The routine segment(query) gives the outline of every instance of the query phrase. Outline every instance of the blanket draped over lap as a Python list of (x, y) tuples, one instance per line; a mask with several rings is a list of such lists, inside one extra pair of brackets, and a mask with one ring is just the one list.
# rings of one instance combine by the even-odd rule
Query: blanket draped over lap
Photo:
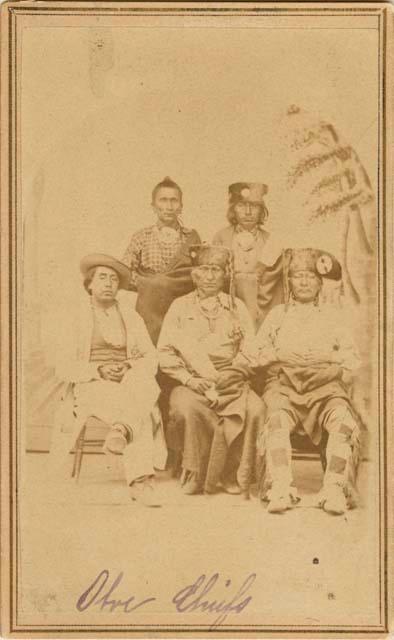
[[(214, 490), (220, 480), (225, 467), (226, 460), (229, 449), (232, 444), (241, 433), (246, 425), (247, 403), (249, 391), (249, 385), (245, 379), (245, 374), (242, 368), (232, 365), (228, 365), (220, 369), (221, 373), (232, 374), (226, 385), (221, 385), (219, 380), (215, 388), (218, 394), (218, 400), (214, 409), (219, 418), (219, 422), (213, 436), (206, 476), (205, 485), (207, 490)], [(242, 446), (240, 469), (243, 465), (244, 455)]]
[(268, 367), (266, 383), (263, 399), (267, 407), (268, 415), (282, 407), (284, 398), (288, 400), (294, 409), (305, 431), (315, 445), (319, 445), (322, 434), (322, 430), (317, 419), (322, 407), (332, 400), (340, 401), (348, 406), (351, 411), (352, 407), (347, 389), (341, 379), (341, 370), (339, 366), (334, 364), (321, 366), (315, 365), (311, 366), (295, 367), (278, 363)]
[[(323, 408), (336, 408), (340, 404), (345, 405), (359, 424), (360, 420), (357, 409), (351, 401), (347, 388), (343, 382), (340, 368), (336, 364), (295, 367), (278, 363), (269, 367), (267, 373), (267, 381), (263, 398), (266, 407), (267, 417), (280, 409), (285, 410), (291, 407), (300, 421), (304, 431), (321, 451), (324, 451), (327, 443), (318, 416)], [(351, 439), (351, 447), (352, 451), (345, 490), (346, 495), (353, 504), (357, 504), (357, 494), (356, 483), (361, 444), (360, 439), (360, 430), (356, 428)], [(259, 455), (259, 493), (262, 498), (271, 486), (271, 479), (268, 474), (266, 440), (266, 430), (259, 433), (258, 443)]]

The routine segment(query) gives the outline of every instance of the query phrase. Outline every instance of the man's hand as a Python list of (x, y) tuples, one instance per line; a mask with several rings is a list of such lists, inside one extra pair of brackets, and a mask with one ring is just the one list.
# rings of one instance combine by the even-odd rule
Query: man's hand
[(125, 374), (128, 370), (130, 368), (128, 364), (124, 363), (114, 364), (110, 363), (108, 364), (101, 365), (98, 369), (100, 376), (105, 380), (116, 382), (121, 382)]
[(131, 367), (132, 366), (128, 363), (124, 362), (117, 365), (118, 370), (117, 372), (118, 378), (119, 383), (123, 378), (126, 373)]
[(213, 381), (205, 378), (192, 377), (186, 384), (191, 390), (204, 396), (205, 391), (213, 386)]

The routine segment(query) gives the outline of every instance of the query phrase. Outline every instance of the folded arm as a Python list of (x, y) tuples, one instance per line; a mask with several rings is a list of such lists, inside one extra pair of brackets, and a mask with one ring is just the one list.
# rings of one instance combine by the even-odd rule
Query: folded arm
[(56, 358), (56, 377), (65, 382), (76, 383), (90, 382), (90, 381), (101, 379), (99, 368), (100, 363), (79, 360), (75, 351), (75, 346), (68, 349), (63, 343), (58, 350)]
[(171, 305), (163, 321), (160, 335), (158, 343), (158, 352), (160, 369), (168, 376), (180, 382), (184, 385), (193, 377), (193, 373), (187, 366), (185, 361), (175, 346), (179, 341), (181, 337), (181, 330), (180, 319), (177, 310)]
[(277, 334), (279, 330), (283, 314), (283, 312), (280, 307), (275, 307), (267, 316), (264, 322), (255, 336), (250, 341), (248, 347), (248, 354), (252, 361), (254, 367), (264, 367), (280, 360), (280, 354), (278, 350), (276, 342)]
[(195, 341), (186, 328), (179, 312), (177, 303), (175, 301), (171, 306), (164, 319), (158, 345), (160, 367), (162, 371), (174, 379), (186, 385), (194, 378), (204, 379), (212, 381), (217, 378), (217, 372), (207, 353), (203, 352), (199, 343)]
[(333, 361), (339, 365), (346, 372), (350, 374), (358, 370), (361, 366), (362, 362), (357, 348), (350, 332), (347, 328), (343, 327), (339, 332), (336, 344), (334, 346), (334, 350)]

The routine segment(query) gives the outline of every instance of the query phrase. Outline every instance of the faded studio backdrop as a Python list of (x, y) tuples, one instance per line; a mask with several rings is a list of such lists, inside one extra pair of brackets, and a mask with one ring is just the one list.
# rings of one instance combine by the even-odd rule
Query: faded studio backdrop
[[(316, 118), (332, 123), (344, 139), (355, 148), (376, 192), (378, 157), (378, 34), (375, 18), (357, 19), (350, 25), (346, 18), (312, 24), (306, 19), (295, 28), (283, 20), (278, 28), (263, 18), (235, 23), (221, 18), (217, 28), (204, 28), (201, 20), (158, 21), (158, 29), (149, 29), (142, 19), (129, 19), (128, 25), (91, 18), (84, 25), (56, 26), (48, 19), (43, 26), (25, 23), (21, 47), (22, 63), (20, 112), (21, 142), (21, 187), (20, 216), (24, 233), (23, 287), (25, 357), (38, 350), (49, 367), (53, 361), (55, 338), (64, 312), (82, 292), (78, 262), (85, 253), (100, 251), (121, 257), (133, 232), (155, 221), (150, 205), (152, 187), (167, 174), (182, 186), (184, 197), (184, 224), (196, 228), (205, 241), (226, 224), (227, 186), (234, 181), (260, 181), (268, 184), (269, 227), (281, 246), (315, 244), (336, 254), (340, 225), (335, 217), (311, 229), (298, 202), (286, 188), (284, 135), (288, 106), (297, 105)], [(271, 557), (259, 545), (261, 513), (252, 514), (249, 555), (244, 563), (246, 576), (264, 561), (264, 572), (276, 587), (253, 605), (248, 622), (330, 622), (333, 616), (338, 623), (376, 623), (378, 615), (377, 591), (369, 593), (368, 585), (378, 583), (377, 527), (368, 529), (368, 552), (361, 553), (360, 539), (366, 534), (363, 520), (358, 529), (327, 522), (325, 534), (306, 527), (305, 511), (292, 515), (296, 533), (286, 551), (275, 547), (276, 529), (265, 531), (264, 547), (276, 550)], [(166, 587), (156, 585), (156, 573), (171, 576), (176, 569), (179, 588), (190, 581), (189, 565), (198, 567), (201, 554), (208, 553), (202, 570), (239, 573), (239, 536), (244, 536), (238, 509), (227, 519), (233, 534), (224, 550), (220, 528), (209, 529), (212, 551), (207, 551), (204, 539), (195, 540), (195, 514), (189, 514), (180, 531), (175, 527), (178, 511), (156, 516), (146, 515), (145, 523), (155, 531), (148, 543), (149, 566), (144, 565), (140, 549), (134, 574), (128, 574), (130, 592), (148, 596), (152, 585), (165, 595)], [(84, 546), (71, 526), (66, 540), (71, 552), (69, 565), (50, 578), (54, 593), (64, 593), (62, 601), (52, 605), (56, 623), (75, 615), (75, 595), (100, 566), (94, 554), (77, 567)], [(25, 541), (24, 579), (33, 593), (35, 578), (46, 582), (45, 555), (65, 533), (62, 517), (51, 544), (46, 548), (35, 529)], [(114, 534), (115, 545), (96, 543), (115, 571), (122, 564), (120, 524)], [(313, 576), (298, 569), (310, 563), (309, 549), (315, 548), (318, 535), (318, 554), (333, 569), (317, 568)], [(175, 561), (168, 550), (176, 545), (178, 535), (194, 542), (185, 560), (177, 547)], [(342, 586), (336, 579), (335, 564), (343, 547), (348, 551), (340, 569), (348, 575)], [(23, 529), (25, 537), (37, 514), (26, 504)], [(332, 588), (339, 597), (326, 612), (326, 591)], [(26, 616), (36, 619), (34, 598), (29, 597)], [(86, 526), (101, 527), (100, 514), (96, 510)], [(363, 562), (363, 596), (358, 588), (360, 562)], [(377, 523), (376, 502), (371, 505), (370, 523)], [(165, 530), (172, 540), (168, 548), (158, 532)], [(285, 563), (292, 578), (284, 586), (282, 582)], [(288, 606), (285, 612), (278, 601), (278, 589)], [(377, 481), (372, 473), (371, 490), (375, 497)], [(325, 544), (331, 538), (338, 556)], [(145, 574), (154, 564), (154, 577)], [(150, 583), (142, 593), (139, 585)], [(33, 552), (37, 569), (32, 570)]]
[[(378, 32), (374, 29), (315, 29), (225, 28), (222, 23), (221, 28), (67, 28), (27, 28), (23, 31), (21, 120), (22, 134), (22, 213), (27, 241), (25, 257), (26, 276), (36, 279), (26, 288), (27, 298), (39, 296), (41, 313), (74, 297), (79, 283), (78, 265), (81, 255), (98, 250), (121, 257), (133, 232), (155, 220), (150, 205), (152, 187), (167, 174), (180, 184), (184, 193), (184, 223), (197, 229), (204, 240), (210, 240), (215, 232), (226, 224), (227, 186), (234, 181), (264, 181), (268, 186), (269, 227), (280, 240), (280, 247), (314, 239), (304, 224), (301, 206), (286, 191), (282, 166), (284, 148), (281, 136), (286, 109), (293, 103), (308, 111), (313, 119), (320, 117), (333, 124), (346, 140), (355, 147), (376, 189), (377, 168)], [(336, 250), (335, 226), (339, 224), (334, 218), (323, 233), (329, 249)], [(49, 336), (44, 341), (49, 349)]]

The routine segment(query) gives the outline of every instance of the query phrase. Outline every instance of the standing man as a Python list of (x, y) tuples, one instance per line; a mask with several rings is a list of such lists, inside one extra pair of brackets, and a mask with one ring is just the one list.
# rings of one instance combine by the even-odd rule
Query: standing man
[(194, 229), (188, 229), (183, 226), (180, 217), (182, 213), (182, 192), (179, 186), (167, 176), (163, 181), (155, 186), (152, 193), (152, 208), (157, 217), (156, 223), (135, 233), (131, 239), (123, 259), (130, 269), (131, 275), (128, 289), (138, 292), (136, 309), (145, 321), (152, 341), (156, 346), (160, 332), (162, 320), (173, 300), (191, 291), (193, 287), (191, 276), (191, 263), (189, 253), (189, 246), (200, 242), (200, 237)]
[[(123, 454), (125, 473), (132, 499), (137, 500), (148, 506), (161, 506), (156, 495), (154, 480), (154, 466), (164, 469), (166, 458), (160, 415), (156, 406), (159, 390), (155, 377), (157, 369), (157, 356), (142, 319), (124, 299), (117, 301), (116, 297), (119, 289), (128, 287), (130, 273), (128, 267), (111, 256), (99, 254), (85, 256), (81, 262), (84, 288), (88, 294), (79, 313), (73, 314), (70, 324), (63, 328), (58, 355), (57, 376), (67, 384), (62, 406), (65, 412), (64, 427), (73, 426), (69, 441), (69, 449), (74, 445), (87, 419), (92, 415), (108, 424), (110, 428), (104, 444), (105, 453)], [(158, 456), (154, 461), (154, 443)], [(156, 445), (154, 441), (154, 430), (156, 434)]]
[(230, 225), (217, 232), (213, 239), (213, 244), (225, 246), (232, 250), (234, 254), (234, 277), (235, 293), (247, 306), (256, 331), (261, 323), (261, 316), (258, 305), (258, 276), (261, 265), (264, 260), (264, 247), (270, 234), (264, 227), (266, 221), (268, 217), (268, 211), (264, 201), (264, 196), (268, 190), (266, 184), (241, 182), (229, 185), (229, 205), (227, 216)]

